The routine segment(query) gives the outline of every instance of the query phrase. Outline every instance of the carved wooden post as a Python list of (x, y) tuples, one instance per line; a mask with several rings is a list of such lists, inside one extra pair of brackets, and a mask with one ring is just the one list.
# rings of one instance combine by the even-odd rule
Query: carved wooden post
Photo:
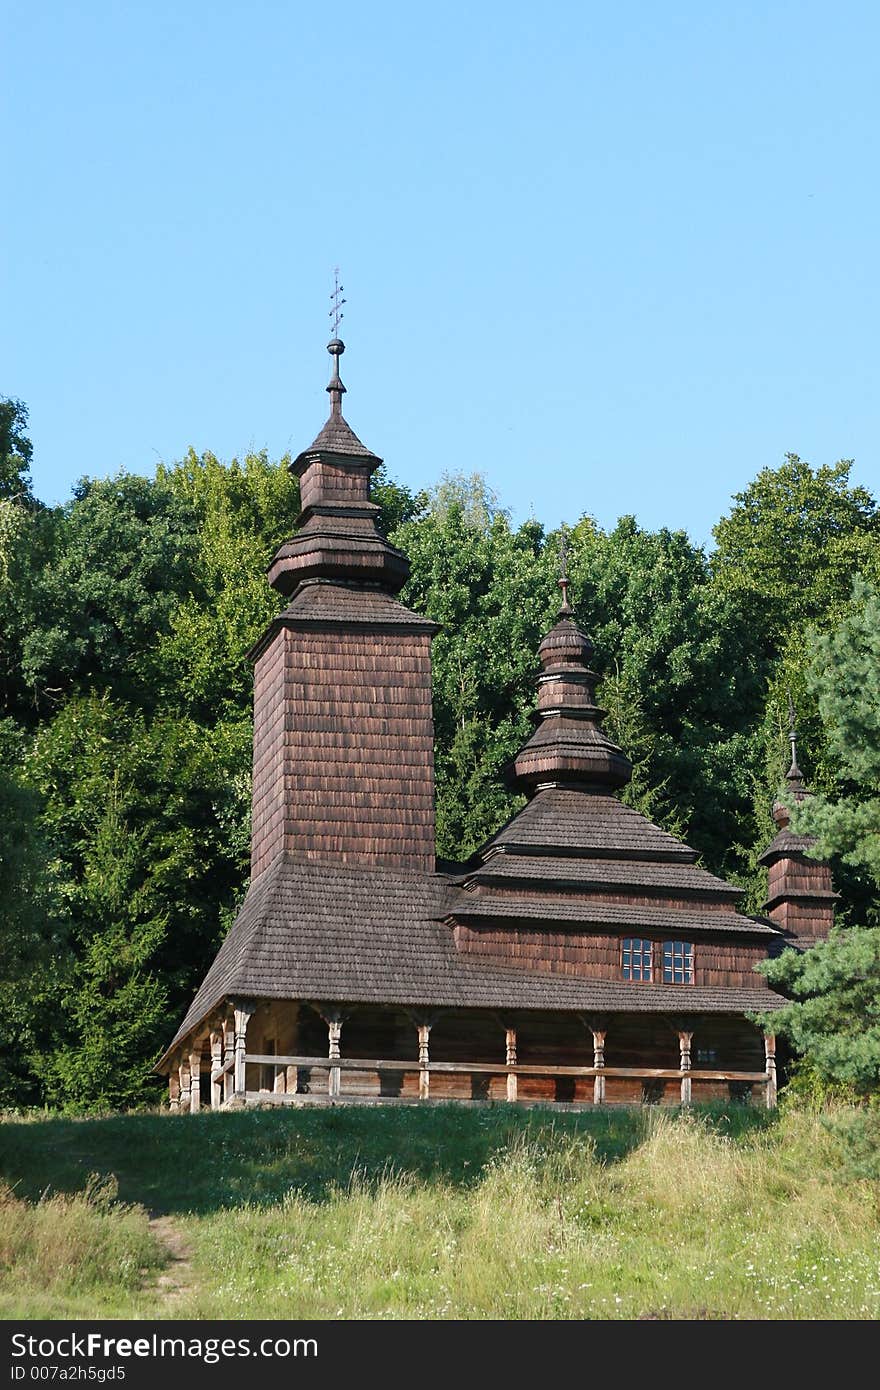
[(223, 1064), (223, 1034), (219, 1025), (215, 1025), (210, 1032), (211, 1064), (211, 1105), (214, 1110), (221, 1108), (223, 1090), (222, 1079), (218, 1074)]
[[(513, 1027), (513, 1023), (506, 1019), (502, 1019), (503, 1027), (505, 1027), (505, 1066), (516, 1066), (516, 1031)], [(514, 1072), (507, 1072), (507, 1099), (515, 1102), (519, 1091), (519, 1076)]]
[(200, 1084), (201, 1066), (201, 1042), (192, 1048), (189, 1055), (190, 1085), (190, 1113), (195, 1114), (200, 1110), (201, 1098)]
[(765, 1084), (765, 1102), (768, 1109), (775, 1108), (777, 1101), (776, 1043), (775, 1034), (764, 1033), (765, 1067), (767, 1075), (767, 1080)]
[(169, 1096), (169, 1107), (174, 1112), (179, 1111), (180, 1089), (179, 1075), (173, 1067), (168, 1076)]
[(428, 1100), (430, 1096), (429, 1043), (431, 1024), (425, 1021), (421, 1021), (417, 1024), (418, 1034), (419, 1062), (419, 1099)]
[[(341, 1050), (340, 1046), (342, 1023), (342, 1016), (337, 1012), (329, 1012), (324, 1016), (327, 1023), (329, 1043), (328, 1057), (331, 1062), (341, 1059)], [(339, 1097), (341, 1088), (341, 1074), (340, 1067), (330, 1066), (328, 1081), (328, 1095), (332, 1098)]]
[[(235, 1049), (235, 1028), (233, 1016), (229, 1016), (223, 1022), (223, 1064), (233, 1061)], [(234, 1075), (231, 1068), (224, 1073), (223, 1080), (223, 1097), (224, 1103), (229, 1103), (234, 1093)]]
[[(594, 1020), (591, 1026), (593, 1041), (593, 1067), (604, 1070), (605, 1062), (605, 1042), (607, 1034), (607, 1026)], [(604, 1074), (597, 1074), (594, 1079), (594, 1104), (599, 1105), (605, 1103), (606, 1091), (606, 1079)]]
[(691, 1046), (693, 1031), (682, 1028), (678, 1030), (680, 1054), (680, 1069), (684, 1074), (681, 1079), (681, 1104), (685, 1106), (691, 1104), (692, 1082), (689, 1074), (691, 1069)]
[(251, 1003), (237, 1002), (234, 1005), (234, 1084), (233, 1093), (243, 1097), (246, 1089), (246, 1066), (245, 1062), (246, 1046), (246, 1035), (249, 1021), (255, 1011), (256, 1005)]
[(190, 1109), (190, 1069), (188, 1060), (181, 1054), (178, 1066), (178, 1091), (179, 1095), (178, 1108), (181, 1113), (188, 1113)]

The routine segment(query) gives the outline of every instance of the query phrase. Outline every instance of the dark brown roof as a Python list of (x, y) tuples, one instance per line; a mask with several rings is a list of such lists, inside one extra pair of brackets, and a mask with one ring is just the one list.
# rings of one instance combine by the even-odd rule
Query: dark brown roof
[(310, 446), (299, 455), (292, 466), (292, 471), (299, 471), (300, 461), (317, 452), (324, 452), (351, 457), (362, 457), (378, 463), (382, 461), (361, 442), (345, 419), (340, 415), (331, 415)]
[(457, 919), (484, 918), (511, 920), (538, 920), (548, 923), (566, 922), (648, 929), (676, 933), (709, 932), (777, 936), (779, 931), (766, 921), (724, 911), (704, 911), (667, 907), (659, 907), (637, 904), (596, 902), (588, 897), (552, 898), (547, 896), (521, 897), (511, 894), (491, 893), (479, 894), (462, 892), (450, 905), (449, 916)]
[(654, 985), (645, 989), (622, 982), (588, 979), (468, 961), (456, 951), (451, 929), (441, 922), (458, 892), (441, 876), (350, 867), (304, 860), (286, 853), (256, 881), (165, 1056), (222, 1001), (230, 997), (324, 999), (353, 1003), (537, 1010), (577, 1010), (735, 1013), (771, 1009), (785, 1002), (757, 980), (754, 989), (719, 989)]
[(557, 854), (586, 853), (612, 858), (692, 863), (698, 857), (694, 850), (611, 795), (555, 787), (538, 792), (489, 843), (487, 849), (497, 845), (521, 848), (527, 850), (544, 849)]
[(779, 858), (797, 855), (807, 856), (816, 843), (815, 836), (794, 833), (787, 825), (780, 830), (765, 850), (759, 857), (757, 862), (761, 864), (770, 864)]
[(610, 886), (666, 892), (667, 896), (683, 893), (704, 895), (736, 901), (744, 892), (694, 864), (682, 863), (567, 856), (557, 857), (547, 854), (519, 854), (512, 852), (495, 852), (481, 865), (463, 874), (459, 882), (522, 884), (534, 887), (539, 881), (544, 888), (557, 890), (562, 886), (606, 889)]
[(302, 583), (281, 616), (295, 618), (298, 622), (321, 623), (344, 623), (361, 622), (369, 624), (416, 625), (422, 630), (439, 631), (437, 624), (405, 606), (390, 595), (378, 589), (370, 589), (318, 581)]

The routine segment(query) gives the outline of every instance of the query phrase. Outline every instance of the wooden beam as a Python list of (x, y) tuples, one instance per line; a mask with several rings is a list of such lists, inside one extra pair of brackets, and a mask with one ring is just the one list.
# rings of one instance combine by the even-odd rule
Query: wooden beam
[(178, 1089), (179, 1095), (178, 1108), (181, 1113), (190, 1113), (190, 1095), (191, 1083), (189, 1062), (181, 1053), (178, 1063)]
[(200, 1110), (201, 1100), (200, 1082), (201, 1068), (201, 1045), (195, 1045), (190, 1052), (189, 1057), (190, 1083), (190, 1114), (196, 1114)]
[[(385, 1071), (416, 1072), (421, 1068), (418, 1060), (346, 1058), (331, 1059), (327, 1057), (247, 1054), (245, 1060), (249, 1064), (302, 1067), (322, 1070), (331, 1066), (342, 1071)], [(518, 1076), (561, 1076), (594, 1077), (599, 1069), (594, 1066), (588, 1067), (522, 1064), (510, 1068), (505, 1064), (461, 1063), (429, 1061), (427, 1069), (432, 1073), (507, 1075), (510, 1070)], [(679, 1068), (606, 1067), (600, 1069), (605, 1077), (659, 1079), (680, 1079), (685, 1073)], [(714, 1069), (692, 1069), (687, 1073), (693, 1080), (718, 1081), (739, 1080), (764, 1083), (767, 1079), (766, 1071), (738, 1071)]]
[(768, 1109), (776, 1108), (777, 1100), (776, 1044), (775, 1034), (765, 1033), (764, 1038), (766, 1073), (765, 1102)]
[(245, 1090), (246, 1064), (246, 1035), (249, 1022), (256, 1009), (255, 1003), (248, 1001), (235, 1001), (233, 1005), (234, 1033), (234, 1079), (233, 1094), (243, 1094)]
[(518, 1098), (518, 1079), (516, 1070), (517, 1062), (517, 1036), (515, 1027), (510, 1026), (505, 1029), (506, 1063), (508, 1070), (506, 1082), (506, 1097), (508, 1102), (516, 1102)]
[(678, 1032), (681, 1068), (681, 1105), (686, 1106), (691, 1104), (692, 1094), (691, 1055), (691, 1047), (693, 1032), (683, 1027)]
[(224, 1019), (223, 1030), (223, 1064), (221, 1069), (223, 1080), (223, 1104), (227, 1105), (231, 1100), (234, 1093), (235, 1043), (235, 1032), (234, 1015), (230, 1014)]
[(593, 1025), (591, 1029), (593, 1038), (595, 1078), (594, 1083), (594, 1104), (604, 1104), (606, 1096), (605, 1046), (607, 1033), (605, 1028)]
[(219, 1026), (215, 1026), (211, 1029), (210, 1036), (211, 1062), (211, 1108), (217, 1110), (221, 1107), (223, 1090), (221, 1076), (223, 1044), (223, 1034)]

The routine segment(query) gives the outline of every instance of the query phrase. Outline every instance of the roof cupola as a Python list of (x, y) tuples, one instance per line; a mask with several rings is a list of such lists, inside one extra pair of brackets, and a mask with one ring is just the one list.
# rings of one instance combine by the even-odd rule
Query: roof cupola
[(577, 623), (568, 596), (569, 583), (564, 561), (559, 585), (563, 596), (556, 623), (543, 639), (538, 650), (542, 671), (538, 678), (537, 729), (515, 759), (510, 770), (510, 782), (530, 794), (543, 786), (562, 786), (603, 791), (624, 786), (631, 780), (632, 763), (601, 729), (604, 711), (596, 704), (594, 690), (598, 677), (589, 667), (594, 645)]

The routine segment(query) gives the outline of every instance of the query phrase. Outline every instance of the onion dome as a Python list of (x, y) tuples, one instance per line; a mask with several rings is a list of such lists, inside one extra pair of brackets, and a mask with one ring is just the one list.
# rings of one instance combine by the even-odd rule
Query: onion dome
[(510, 784), (530, 794), (543, 787), (556, 786), (605, 792), (625, 785), (630, 781), (633, 765), (601, 729), (604, 712), (595, 702), (596, 675), (589, 667), (594, 648), (588, 636), (579, 628), (568, 600), (568, 580), (564, 576), (559, 582), (564, 596), (557, 622), (539, 645), (542, 672), (538, 679), (537, 729), (513, 762), (509, 772)]
[(376, 518), (381, 509), (370, 500), (370, 479), (382, 460), (363, 445), (342, 415), (342, 396), (346, 391), (339, 374), (339, 360), (346, 347), (338, 337), (327, 344), (334, 368), (327, 389), (331, 399), (330, 416), (313, 443), (294, 460), (289, 469), (300, 480), (301, 504), (297, 535), (281, 544), (268, 571), (269, 583), (289, 597), (304, 580), (326, 580), (345, 583), (355, 582), (396, 594), (409, 578), (409, 563), (405, 555), (387, 542), (377, 529)]

